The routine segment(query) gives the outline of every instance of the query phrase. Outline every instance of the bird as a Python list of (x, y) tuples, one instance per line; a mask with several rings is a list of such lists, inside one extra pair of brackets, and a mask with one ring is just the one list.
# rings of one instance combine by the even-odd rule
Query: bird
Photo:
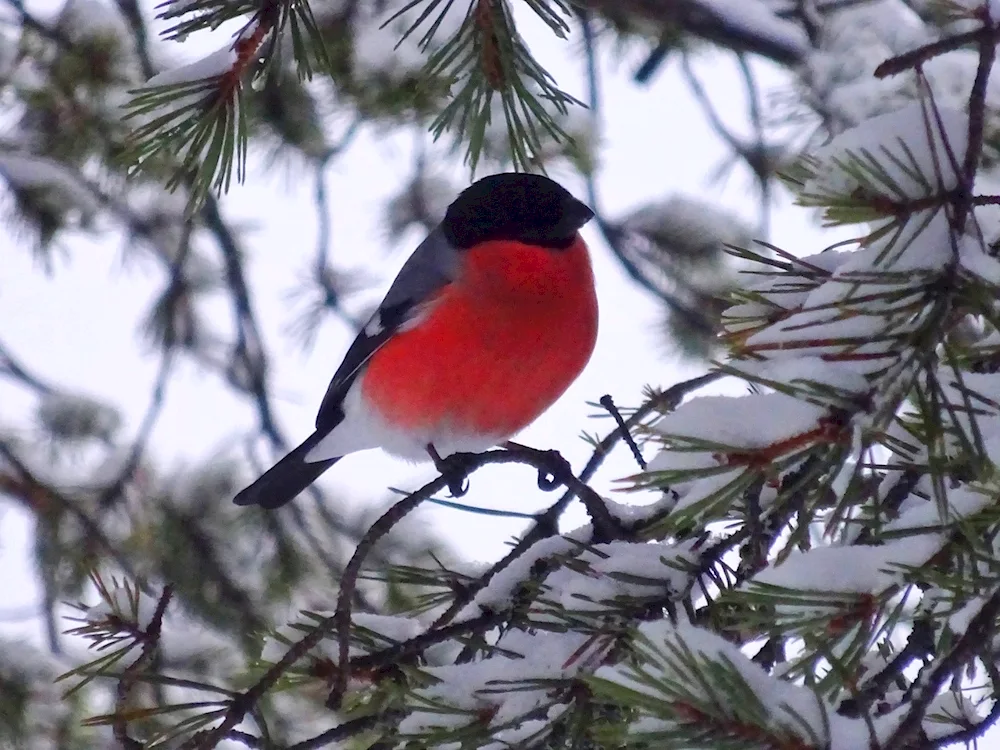
[(440, 469), (452, 454), (478, 453), (504, 443), (538, 418), (574, 382), (593, 355), (598, 331), (598, 304), (589, 250), (579, 231), (595, 213), (554, 180), (538, 173), (510, 172), (484, 176), (462, 191), (404, 264), (379, 305), (348, 349), (321, 402), (312, 434), (234, 498), (236, 505), (274, 509), (289, 503), (344, 455), (375, 448), (409, 461), (433, 460)]

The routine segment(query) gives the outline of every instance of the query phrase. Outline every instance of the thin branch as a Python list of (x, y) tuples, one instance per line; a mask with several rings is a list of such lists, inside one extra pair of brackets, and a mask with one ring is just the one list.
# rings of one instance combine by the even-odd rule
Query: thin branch
[(771, 176), (774, 170), (771, 162), (772, 156), (766, 142), (760, 90), (746, 55), (738, 53), (737, 57), (748, 99), (751, 124), (753, 128), (755, 141), (752, 148), (741, 156), (754, 173), (758, 183), (760, 192), (758, 233), (763, 239), (769, 236), (771, 199)]
[(294, 744), (288, 747), (287, 750), (316, 750), (330, 745), (341, 740), (384, 725), (389, 720), (385, 714), (372, 714), (347, 721), (312, 738)]
[(337, 675), (327, 703), (328, 707), (335, 709), (339, 707), (347, 686), (350, 670), (349, 653), (353, 595), (362, 566), (368, 554), (375, 544), (406, 516), (426, 500), (449, 485), (450, 478), (442, 475), (425, 486), (394, 504), (374, 522), (359, 542), (340, 579), (340, 586), (333, 622), (337, 634), (339, 653)]
[[(120, 493), (124, 483), (132, 477), (141, 460), (164, 402), (168, 383), (175, 361), (175, 343), (173, 326), (167, 328), (165, 338), (163, 342), (160, 366), (154, 384), (148, 407), (138, 430), (129, 455), (118, 478), (105, 492), (99, 501), (102, 506), (106, 505)], [(176, 256), (171, 263), (167, 292), (168, 297), (174, 294), (183, 286), (185, 264), (190, 256), (192, 224), (188, 221), (184, 223)], [(135, 0), (119, 0), (127, 6)], [(136, 18), (142, 20), (135, 8)]]
[(352, 672), (362, 672), (383, 669), (407, 661), (411, 661), (432, 646), (446, 642), (468, 634), (484, 632), (500, 625), (508, 618), (508, 613), (503, 611), (484, 612), (478, 616), (450, 624), (432, 628), (410, 639), (378, 651), (350, 658), (350, 667)]
[(129, 736), (125, 714), (130, 693), (138, 675), (152, 663), (159, 646), (163, 618), (173, 594), (172, 586), (168, 583), (161, 593), (151, 619), (142, 634), (143, 645), (139, 657), (123, 671), (117, 683), (115, 703), (115, 716), (112, 726), (115, 737), (125, 750), (143, 750), (143, 743)]
[(686, 81), (702, 111), (716, 135), (727, 144), (732, 151), (737, 154), (742, 154), (747, 148), (741, 139), (734, 135), (722, 121), (707, 92), (692, 68), (689, 54), (683, 53), (681, 57), (681, 69)]
[(136, 49), (144, 78), (149, 79), (153, 77), (157, 71), (153, 64), (149, 49), (149, 36), (139, 3), (135, 0), (116, 0), (117, 5), (128, 24), (136, 45)]
[(919, 730), (927, 710), (944, 685), (971, 657), (991, 642), (991, 636), (995, 631), (997, 618), (1000, 614), (1000, 589), (997, 589), (971, 621), (965, 632), (949, 652), (932, 664), (926, 675), (922, 675), (917, 678), (917, 689), (910, 703), (906, 714), (884, 746), (888, 748), (901, 747)]
[[(503, 558), (493, 565), (473, 582), (463, 587), (461, 593), (443, 614), (439, 616), (432, 627), (437, 627), (450, 621), (498, 574), (519, 558), (536, 543), (558, 533), (558, 520), (575, 497), (575, 491), (569, 488), (553, 505), (535, 517), (535, 523)], [(580, 482), (587, 482), (591, 479), (626, 432), (640, 424), (651, 414), (659, 410), (668, 412), (676, 408), (687, 395), (723, 377), (724, 373), (712, 372), (677, 384), (654, 396), (636, 410), (625, 423), (626, 429), (617, 428), (606, 436), (597, 446), (579, 476)]]
[(928, 620), (920, 620), (915, 623), (904, 647), (898, 651), (885, 667), (864, 681), (855, 695), (843, 701), (837, 709), (839, 714), (849, 717), (859, 717), (868, 712), (872, 704), (883, 697), (894, 681), (898, 679), (914, 660), (932, 653), (934, 648), (933, 627)]
[(201, 212), (202, 219), (214, 237), (224, 260), (225, 275), (232, 301), (237, 332), (237, 340), (233, 354), (233, 367), (243, 365), (246, 382), (230, 379), (233, 384), (251, 394), (254, 399), (261, 431), (266, 435), (275, 449), (286, 450), (287, 442), (277, 425), (266, 384), (267, 362), (262, 340), (251, 300), (251, 293), (245, 278), (242, 255), (234, 235), (221, 216), (218, 201), (214, 195), (208, 194)]
[(958, 745), (975, 746), (976, 741), (983, 738), (986, 733), (1000, 723), (1000, 670), (998, 670), (994, 658), (983, 659), (983, 666), (989, 675), (992, 689), (993, 703), (989, 712), (983, 720), (972, 726), (966, 727), (956, 732), (939, 737), (934, 740), (919, 746), (916, 750), (940, 750)]
[[(474, 585), (467, 587), (456, 601), (424, 634), (376, 653), (349, 659), (349, 669), (353, 671), (382, 667), (419, 653), (430, 646), (450, 639), (460, 634), (494, 626), (504, 619), (505, 613), (485, 613), (479, 617), (455, 623), (450, 623), (461, 608), (499, 572), (520, 556), (538, 540), (558, 532), (557, 519), (576, 496), (579, 486), (574, 486), (546, 511), (537, 517), (535, 525), (507, 556), (478, 579)], [(337, 612), (316, 624), (308, 634), (298, 641), (252, 686), (233, 700), (221, 723), (214, 729), (194, 735), (184, 747), (206, 750), (215, 746), (229, 730), (234, 728), (295, 662), (317, 645), (337, 625)], [(724, 376), (722, 372), (712, 372), (678, 384), (650, 399), (632, 414), (626, 422), (626, 431), (632, 429), (656, 410), (671, 411), (690, 393)], [(588, 482), (623, 435), (620, 427), (599, 442), (579, 478), (580, 483)], [(440, 476), (403, 500), (406, 504), (398, 513), (444, 489), (453, 478)], [(477, 455), (477, 460), (487, 463), (510, 463), (518, 460), (508, 451), (495, 451)], [(347, 577), (346, 572), (342, 582), (341, 597), (346, 598), (343, 592)]]
[(607, 394), (600, 398), (600, 404), (607, 410), (614, 420), (622, 434), (623, 439), (624, 439), (640, 469), (644, 471), (647, 466), (646, 462), (622, 416), (615, 404), (611, 395)]
[(5, 441), (0, 440), (0, 456), (14, 469), (23, 485), (19, 488), (12, 487), (5, 482), (0, 482), (0, 488), (13, 494), (15, 489), (20, 489), (19, 497), (34, 513), (39, 514), (45, 509), (40, 503), (52, 502), (78, 520), (86, 533), (88, 539), (103, 548), (122, 570), (133, 579), (138, 578), (131, 564), (113, 544), (101, 527), (99, 523), (69, 498), (54, 489), (37, 478)]
[(175, 363), (175, 350), (171, 347), (165, 349), (161, 355), (160, 365), (155, 379), (150, 400), (127, 457), (115, 480), (102, 492), (98, 501), (99, 507), (106, 508), (121, 496), (127, 482), (131, 480), (141, 461), (164, 402), (168, 383)]
[[(705, 316), (682, 301), (656, 283), (646, 275), (624, 247), (626, 232), (620, 227), (615, 225), (606, 218), (598, 200), (595, 169), (589, 169), (585, 175), (588, 201), (595, 215), (595, 222), (606, 244), (630, 278), (658, 299), (673, 313), (680, 317), (695, 330), (705, 333), (714, 333), (714, 328)], [(596, 42), (589, 15), (581, 14), (587, 64), (588, 92), (588, 105), (591, 117), (599, 116), (599, 79), (596, 60)]]
[(877, 78), (884, 78), (896, 75), (920, 66), (931, 59), (962, 48), (968, 45), (996, 44), (1000, 39), (1000, 26), (986, 25), (971, 31), (949, 36), (884, 61), (875, 70), (873, 75)]
[(338, 672), (327, 705), (334, 709), (339, 707), (348, 683), (350, 667), (349, 655), (352, 598), (362, 566), (371, 549), (407, 515), (438, 492), (455, 484), (484, 466), (494, 464), (521, 463), (529, 465), (552, 476), (557, 484), (564, 485), (582, 500), (591, 516), (596, 536), (601, 535), (607, 541), (621, 537), (620, 527), (610, 515), (601, 497), (573, 474), (567, 462), (556, 451), (539, 451), (517, 444), (509, 444), (508, 448), (476, 454), (460, 454), (449, 458), (461, 460), (453, 465), (459, 466), (464, 477), (457, 477), (453, 474), (443, 474), (396, 503), (373, 523), (358, 545), (342, 576), (334, 621), (339, 645)]
[(32, 373), (19, 363), (5, 346), (0, 341), (0, 375), (6, 375), (22, 383), (41, 395), (48, 396), (52, 395), (57, 391), (41, 378)]
[[(339, 638), (340, 654), (338, 674), (329, 703), (338, 704), (346, 687), (350, 665), (348, 657), (351, 604), (358, 575), (370, 548), (397, 523), (421, 503), (454, 482), (455, 476), (442, 475), (397, 503), (374, 523), (362, 540), (344, 571), (335, 614), (321, 621), (312, 631), (290, 647), (286, 654), (249, 689), (232, 702), (221, 723), (211, 730), (193, 736), (185, 747), (213, 748), (227, 731), (234, 728), (280, 678), (287, 669), (322, 640), (331, 626), (335, 627)], [(468, 454), (466, 468), (467, 473), (488, 464), (524, 463), (546, 470), (557, 469), (551, 457), (546, 457), (544, 452), (531, 453), (499, 450), (478, 454)], [(573, 490), (579, 492), (582, 485), (581, 481)], [(569, 478), (560, 474), (557, 478), (561, 481)]]
[[(970, 94), (968, 108), (969, 119), (967, 145), (963, 165), (963, 191), (966, 202), (959, 210), (956, 220), (956, 226), (959, 231), (964, 230), (965, 220), (969, 213), (968, 201), (971, 196), (984, 145), (984, 131), (986, 116), (986, 97), (988, 81), (996, 55), (996, 43), (1000, 36), (991, 36), (979, 39), (979, 58), (976, 75)], [(988, 24), (983, 28), (998, 33), (992, 27), (992, 20), (989, 16), (989, 4), (984, 2), (983, 9)]]
[(226, 734), (225, 739), (241, 743), (246, 747), (255, 749), (264, 747), (259, 737), (237, 730), (231, 730)]

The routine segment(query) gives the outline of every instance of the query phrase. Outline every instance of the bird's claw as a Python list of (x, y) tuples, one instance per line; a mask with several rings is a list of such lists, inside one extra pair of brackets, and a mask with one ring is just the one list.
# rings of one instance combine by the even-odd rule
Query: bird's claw
[(448, 478), (448, 489), (449, 493), (452, 498), (460, 498), (467, 494), (469, 487), (469, 481), (464, 469), (454, 471), (455, 475)]
[(437, 471), (445, 478), (450, 496), (454, 498), (460, 498), (467, 494), (469, 487), (468, 476), (473, 467), (470, 460), (471, 454), (461, 453), (454, 453), (443, 458), (429, 445), (429, 452), (435, 464)]
[(563, 478), (571, 469), (569, 462), (556, 450), (548, 450), (544, 452), (548, 468), (539, 467), (538, 472), (537, 485), (540, 490), (547, 492), (551, 491), (566, 483)]
[(537, 485), (540, 490), (547, 492), (551, 491), (558, 487), (561, 483), (553, 476), (543, 469), (539, 469), (538, 474)]

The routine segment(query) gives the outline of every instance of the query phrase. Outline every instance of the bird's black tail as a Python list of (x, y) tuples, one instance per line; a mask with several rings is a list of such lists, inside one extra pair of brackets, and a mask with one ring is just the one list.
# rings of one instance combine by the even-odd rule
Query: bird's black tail
[(252, 484), (244, 489), (235, 496), (234, 503), (241, 506), (258, 505), (266, 509), (275, 509), (288, 503), (308, 487), (325, 471), (338, 461), (340, 457), (316, 462), (305, 462), (305, 456), (327, 434), (316, 432), (288, 454)]

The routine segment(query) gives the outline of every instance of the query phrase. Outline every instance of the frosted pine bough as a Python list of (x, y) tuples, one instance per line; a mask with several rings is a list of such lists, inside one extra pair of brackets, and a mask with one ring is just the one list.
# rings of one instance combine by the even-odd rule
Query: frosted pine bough
[[(520, 747), (635, 746), (832, 748), (895, 747), (914, 720), (929, 742), (953, 738), (988, 715), (981, 686), (992, 670), (993, 628), (1000, 606), (994, 535), (1000, 438), (1000, 382), (994, 372), (1000, 351), (994, 306), (1000, 273), (983, 221), (957, 225), (969, 117), (923, 100), (849, 130), (803, 163), (793, 176), (801, 203), (822, 208), (830, 221), (870, 223), (858, 246), (798, 257), (742, 253), (755, 264), (725, 320), (732, 356), (720, 369), (757, 387), (749, 396), (699, 396), (644, 426), (643, 437), (663, 449), (625, 486), (659, 491), (660, 501), (639, 510), (622, 503), (607, 503), (621, 526), (621, 540), (601, 540), (590, 526), (541, 538), (477, 588), (482, 571), (397, 569), (396, 579), (425, 587), (420, 610), (391, 617), (354, 614), (350, 646), (350, 683), (337, 715), (345, 722), (358, 721), (395, 743), (439, 747)], [(264, 642), (259, 675), (282, 663), (298, 641), (322, 624), (326, 637), (285, 666), (279, 688), (327, 687), (342, 667), (328, 612), (316, 612), (280, 629)], [(106, 613), (97, 609), (88, 626), (99, 629)]]
[[(656, 490), (663, 499), (645, 508), (607, 503), (622, 525), (622, 540), (602, 540), (588, 527), (542, 539), (464, 600), (482, 571), (398, 569), (395, 575), (426, 590), (420, 611), (383, 618), (355, 614), (350, 647), (351, 684), (336, 720), (372, 722), (386, 741), (440, 747), (645, 746), (827, 748), (899, 747), (911, 717), (930, 741), (956, 739), (988, 715), (981, 685), (993, 683), (993, 627), (998, 609), (995, 538), (998, 337), (994, 310), (1000, 267), (991, 253), (990, 205), (961, 222), (969, 116), (929, 99), (865, 122), (804, 161), (794, 176), (801, 203), (823, 209), (831, 222), (866, 223), (860, 245), (801, 257), (744, 255), (757, 266), (727, 318), (726, 334), (733, 356), (721, 369), (759, 389), (747, 397), (699, 397), (646, 426), (644, 437), (664, 450), (626, 486)], [(286, 671), (280, 687), (325, 689), (340, 667), (336, 638), (328, 636)], [(332, 613), (312, 613), (265, 641), (260, 668), (267, 670)]]
[[(538, 541), (444, 620), (434, 618), (482, 571), (400, 571), (427, 588), (425, 611), (384, 621), (356, 616), (351, 645), (351, 689), (341, 710), (347, 718), (382, 710), (388, 737), (432, 747), (562, 747), (586, 740), (607, 746), (730, 747), (733, 741), (761, 747), (830, 748), (898, 747), (905, 735), (935, 742), (959, 739), (986, 717), (1000, 590), (995, 537), (1000, 453), (1000, 340), (995, 323), (1000, 264), (992, 255), (986, 204), (959, 224), (969, 117), (924, 99), (845, 132), (800, 165), (792, 177), (801, 203), (822, 208), (829, 221), (867, 224), (857, 245), (804, 256), (743, 254), (756, 264), (725, 318), (731, 357), (720, 369), (756, 387), (748, 396), (699, 396), (644, 426), (644, 437), (664, 448), (626, 486), (659, 490), (663, 499), (640, 512), (615, 502), (607, 506), (624, 523), (622, 541), (598, 541), (589, 526)], [(295, 665), (301, 679), (324, 680), (339, 667), (330, 638)], [(448, 625), (461, 635), (428, 639), (424, 667), (404, 658), (385, 660)], [(274, 643), (266, 648), (267, 666), (286, 653)]]

